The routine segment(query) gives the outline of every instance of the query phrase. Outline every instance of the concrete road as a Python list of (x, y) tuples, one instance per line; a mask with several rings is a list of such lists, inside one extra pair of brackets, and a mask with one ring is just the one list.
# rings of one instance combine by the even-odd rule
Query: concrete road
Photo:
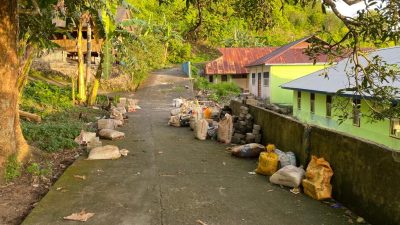
[[(348, 218), (344, 216), (343, 209), (336, 209), (301, 194), (295, 195), (285, 188), (270, 184), (266, 177), (248, 174), (256, 168), (256, 160), (249, 160), (234, 158), (224, 151), (227, 146), (209, 140), (205, 141), (196, 140), (189, 128), (174, 128), (167, 125), (172, 99), (179, 96), (189, 96), (193, 94), (184, 87), (190, 82), (182, 77), (178, 69), (170, 69), (154, 73), (145, 85), (134, 97), (140, 99), (140, 105), (143, 109), (129, 115), (129, 122), (119, 130), (126, 132), (126, 139), (104, 144), (111, 143), (130, 150), (129, 156), (118, 160), (88, 161), (80, 158), (69, 168), (22, 224), (31, 225), (82, 224), (81, 222), (63, 221), (63, 217), (83, 209), (96, 214), (84, 224), (115, 225), (170, 225), (199, 224), (198, 220), (208, 225), (292, 225), (296, 224), (313, 225), (325, 225), (348, 224)], [(74, 178), (74, 175), (85, 175), (87, 180)]]

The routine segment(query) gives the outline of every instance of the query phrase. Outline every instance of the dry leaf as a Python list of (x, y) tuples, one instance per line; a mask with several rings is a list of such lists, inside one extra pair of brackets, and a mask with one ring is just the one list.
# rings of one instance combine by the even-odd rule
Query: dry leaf
[(79, 179), (86, 180), (86, 176), (82, 175), (74, 175), (74, 177)]
[(96, 214), (92, 213), (86, 213), (85, 210), (82, 210), (82, 211), (78, 213), (74, 213), (68, 216), (64, 217), (63, 218), (63, 219), (68, 220), (78, 221), (85, 222), (90, 218), (94, 216)]

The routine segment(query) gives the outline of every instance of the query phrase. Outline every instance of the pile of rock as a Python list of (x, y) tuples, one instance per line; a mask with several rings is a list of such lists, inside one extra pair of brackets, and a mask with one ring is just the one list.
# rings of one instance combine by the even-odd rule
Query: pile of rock
[(247, 107), (243, 106), (240, 108), (240, 112), (239, 116), (235, 116), (234, 119), (234, 132), (232, 138), (232, 143), (237, 144), (256, 143), (260, 143), (261, 141), (261, 131), (260, 133), (261, 127), (258, 125), (254, 124), (254, 119), (250, 113), (249, 115), (249, 110)]

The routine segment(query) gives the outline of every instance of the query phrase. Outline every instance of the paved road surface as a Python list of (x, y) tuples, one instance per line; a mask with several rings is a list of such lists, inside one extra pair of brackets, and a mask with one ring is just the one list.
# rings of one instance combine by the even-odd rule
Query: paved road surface
[[(256, 167), (256, 161), (233, 158), (225, 152), (226, 146), (212, 141), (199, 141), (194, 139), (193, 134), (188, 128), (175, 128), (167, 126), (171, 100), (179, 96), (190, 96), (191, 92), (183, 87), (190, 82), (179, 75), (179, 70), (171, 69), (158, 72), (152, 75), (145, 85), (135, 96), (140, 99), (140, 105), (143, 109), (130, 115), (129, 122), (119, 130), (126, 133), (126, 139), (113, 142), (108, 142), (130, 150), (130, 156), (117, 160), (95, 161), (77, 160), (64, 174), (22, 224), (29, 225), (81, 224), (83, 223), (62, 221), (62, 217), (84, 209), (95, 214), (85, 225), (170, 225), (199, 224), (195, 221), (200, 220), (209, 225), (293, 225), (298, 224), (313, 225), (324, 225), (348, 224), (342, 209), (336, 209), (302, 195), (293, 195), (288, 189), (270, 184), (266, 177), (247, 174)], [(72, 177), (76, 175), (85, 175), (88, 179), (82, 180)]]

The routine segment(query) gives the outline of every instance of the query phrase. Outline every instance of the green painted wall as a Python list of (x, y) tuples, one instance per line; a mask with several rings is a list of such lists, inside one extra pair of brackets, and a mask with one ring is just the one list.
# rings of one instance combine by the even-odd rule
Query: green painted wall
[(292, 95), (292, 91), (283, 89), (279, 86), (293, 80), (304, 76), (319, 70), (324, 69), (327, 65), (272, 65), (270, 69), (270, 102), (280, 104), (288, 104), (292, 105), (293, 103)]
[[(378, 143), (382, 144), (395, 150), (400, 150), (400, 139), (390, 137), (390, 121), (388, 120), (373, 122), (368, 118), (362, 116), (361, 119), (360, 127), (354, 126), (351, 119), (347, 120), (341, 124), (338, 123), (338, 112), (332, 109), (333, 118), (326, 117), (326, 94), (315, 94), (315, 112), (314, 114), (310, 112), (310, 93), (306, 92), (302, 92), (302, 98), (301, 111), (297, 107), (297, 91), (293, 91), (293, 95), (292, 99), (295, 103), (293, 107), (293, 115), (301, 121), (337, 130)], [(363, 99), (361, 102), (361, 113), (365, 115), (368, 114), (369, 107)], [(346, 99), (342, 97), (334, 97), (333, 102)]]

